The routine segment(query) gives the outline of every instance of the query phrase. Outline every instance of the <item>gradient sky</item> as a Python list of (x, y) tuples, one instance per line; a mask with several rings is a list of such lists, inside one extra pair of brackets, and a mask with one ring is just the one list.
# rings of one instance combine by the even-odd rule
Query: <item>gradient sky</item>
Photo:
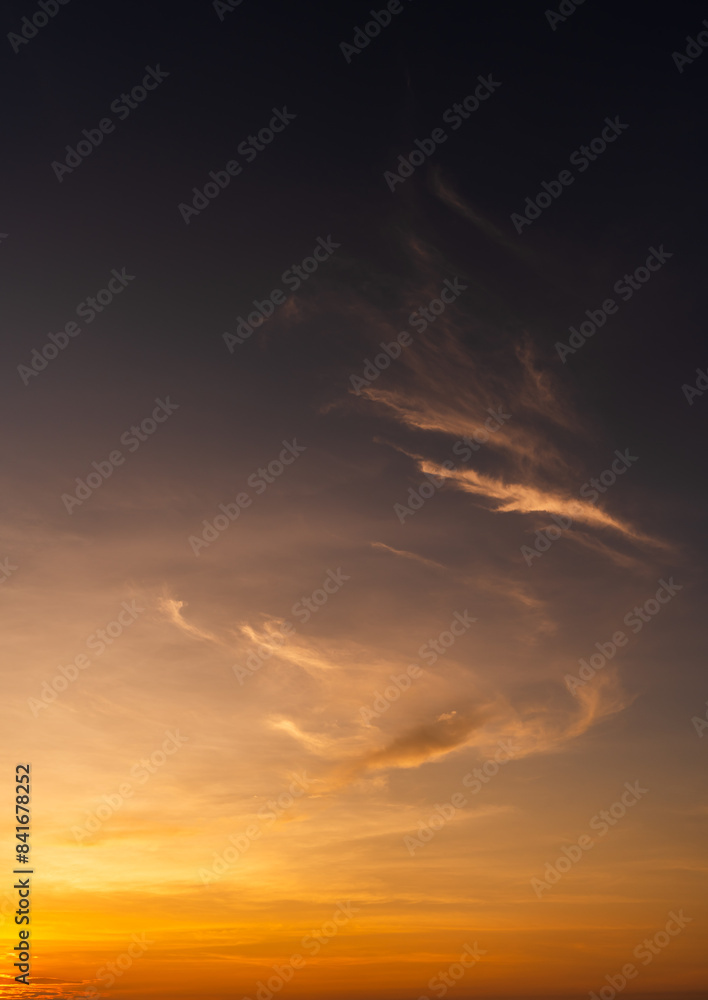
[[(211, 3), (93, 6), (72, 0), (16, 52), (6, 41), (2, 214), (3, 346), (2, 701), (7, 867), (0, 893), (4, 953), (0, 997), (270, 1000), (263, 984), (298, 953), (305, 961), (273, 996), (330, 1000), (415, 1000), (434, 997), (578, 1000), (604, 988), (630, 962), (639, 970), (622, 992), (639, 1000), (708, 997), (705, 954), (706, 698), (703, 604), (706, 394), (684, 392), (706, 370), (703, 109), (708, 58), (676, 66), (706, 12), (695, 2), (652, 13), (646, 5), (589, 2), (552, 27), (542, 5), (402, 4), (389, 25), (348, 63), (340, 46), (371, 18), (371, 6), (348, 1), (331, 8), (245, 2), (220, 15)], [(32, 981), (14, 983), (12, 768), (32, 761)], [(61, 182), (51, 164), (108, 115), (116, 128)], [(392, 192), (383, 175), (439, 126), (449, 137)], [(188, 225), (178, 209), (234, 158), (243, 169)], [(519, 234), (511, 218), (569, 166), (575, 180)], [(286, 298), (254, 333), (230, 350), (223, 336), (278, 288)], [(556, 347), (610, 297), (619, 305), (592, 337), (562, 360)], [(167, 76), (123, 121), (110, 105), (158, 65)], [(490, 75), (500, 85), (457, 130), (442, 116)], [(294, 118), (250, 163), (237, 147), (285, 108)], [(21, 368), (73, 319), (81, 330), (36, 376)], [(584, 170), (570, 156), (603, 132), (607, 118), (629, 126)], [(88, 324), (76, 310), (117, 271), (123, 290)], [(657, 249), (666, 261), (627, 299), (613, 287)], [(80, 505), (65, 500), (117, 448), (123, 461)], [(687, 922), (645, 965), (634, 949), (664, 932), (671, 911)], [(621, 630), (627, 641), (579, 685), (571, 677)], [(332, 250), (296, 291), (285, 273), (325, 244)], [(241, 511), (207, 546), (194, 545), (224, 504)], [(537, 887), (585, 834), (593, 843), (553, 884)], [(597, 819), (630, 785), (643, 791), (610, 826)], [(405, 332), (402, 350), (374, 380), (365, 366)], [(6, 36), (39, 9), (13, 0), (3, 14)], [(589, 486), (619, 455), (632, 456), (604, 493)], [(443, 981), (468, 946), (482, 955), (452, 987)], [(451, 287), (453, 301), (423, 329), (420, 311)], [(106, 971), (141, 940), (118, 977)], [(129, 429), (148, 420), (142, 442)]]

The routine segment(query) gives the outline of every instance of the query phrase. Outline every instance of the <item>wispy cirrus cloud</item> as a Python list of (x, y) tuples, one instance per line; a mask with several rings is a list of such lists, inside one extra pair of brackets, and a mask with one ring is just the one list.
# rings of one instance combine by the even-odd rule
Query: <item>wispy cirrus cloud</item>
[(421, 471), (445, 478), (462, 491), (500, 501), (494, 509), (499, 512), (510, 512), (529, 513), (540, 512), (559, 515), (595, 527), (611, 529), (632, 540), (660, 547), (664, 544), (641, 532), (629, 523), (611, 515), (602, 509), (587, 501), (561, 493), (543, 489), (537, 486), (516, 482), (509, 483), (497, 478), (482, 474), (472, 469), (448, 470), (433, 462), (420, 460)]

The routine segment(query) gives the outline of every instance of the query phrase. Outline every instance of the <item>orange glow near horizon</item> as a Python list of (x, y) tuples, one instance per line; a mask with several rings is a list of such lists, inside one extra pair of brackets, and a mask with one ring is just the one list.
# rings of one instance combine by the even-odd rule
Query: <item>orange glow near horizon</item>
[[(545, 469), (526, 458), (544, 453), (531, 413), (552, 421), (558, 401), (534, 390), (531, 361), (524, 356), (505, 376), (519, 431), (514, 439), (490, 437), (483, 460), (497, 467), (468, 493), (470, 470), (439, 484), (411, 514), (396, 518), (391, 505), (409, 503), (411, 485), (439, 466), (412, 459), (385, 509), (362, 509), (352, 473), (303, 436), (304, 456), (197, 556), (186, 541), (217, 503), (230, 502), (257, 462), (229, 466), (227, 486), (204, 477), (191, 504), (169, 509), (183, 470), (159, 467), (145, 479), (111, 483), (91, 498), (94, 536), (101, 555), (50, 520), (36, 531), (31, 573), (19, 573), (6, 590), (6, 635), (26, 663), (24, 688), (12, 704), (12, 747), (31, 748), (34, 845), (33, 985), (20, 991), (30, 998), (98, 996), (125, 998), (412, 997), (440, 996), (452, 966), (452, 997), (583, 997), (636, 961), (633, 996), (693, 990), (702, 973), (701, 807), (688, 807), (668, 768), (691, 777), (698, 741), (689, 722), (682, 739), (656, 746), (646, 696), (659, 683), (662, 658), (692, 606), (685, 556), (607, 503), (527, 566), (518, 554), (553, 512), (576, 514), (572, 487), (590, 473), (561, 465), (558, 448), (549, 443)], [(473, 370), (438, 368), (432, 384), (422, 361), (436, 346), (424, 338), (399, 375), (427, 428), (449, 447), (478, 424), (493, 396), (459, 394)], [(685, 927), (644, 966), (634, 955), (643, 940), (663, 933), (671, 910), (686, 915)], [(623, 628), (625, 645), (571, 691), (565, 679)], [(638, 631), (626, 622), (632, 608), (652, 599), (661, 579), (682, 583)], [(503, 483), (523, 480), (528, 503), (498, 508)], [(435, 408), (440, 393), (465, 399), (454, 427)], [(4, 937), (11, 949), (13, 895), (7, 892), (2, 906)], [(408, 424), (402, 395), (387, 410)], [(18, 996), (18, 988), (6, 973), (0, 996)], [(628, 786), (642, 789), (630, 805), (618, 806)], [(372, 460), (370, 483), (385, 452), (375, 443)], [(453, 337), (452, 322), (435, 336)]]

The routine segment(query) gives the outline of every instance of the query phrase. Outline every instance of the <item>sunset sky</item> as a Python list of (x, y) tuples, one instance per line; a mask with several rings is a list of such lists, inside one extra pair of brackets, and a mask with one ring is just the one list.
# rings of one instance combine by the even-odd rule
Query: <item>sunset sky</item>
[[(559, 21), (538, 4), (393, 3), (387, 25), (352, 55), (355, 32), (372, 20), (371, 5), (209, 4), (92, 5), (64, 1), (34, 36), (5, 45), (4, 193), (0, 245), (3, 290), (2, 734), (5, 782), (1, 997), (143, 1000), (433, 1000), (630, 997), (643, 1000), (708, 998), (706, 870), (704, 550), (706, 392), (703, 108), (708, 58), (674, 59), (703, 30), (701, 5), (685, 2), (653, 15), (644, 4), (586, 3)], [(13, 768), (31, 762), (31, 984), (16, 984)], [(6, 37), (41, 8), (12, 0), (4, 15)]]

